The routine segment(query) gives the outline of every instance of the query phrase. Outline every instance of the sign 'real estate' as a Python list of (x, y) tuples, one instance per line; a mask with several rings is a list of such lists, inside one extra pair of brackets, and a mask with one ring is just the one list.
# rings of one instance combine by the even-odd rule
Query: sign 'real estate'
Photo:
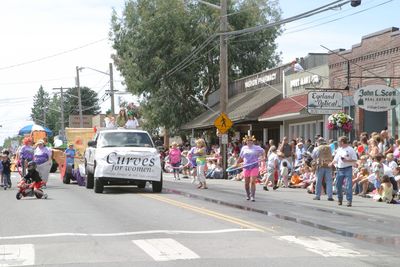
[(330, 114), (335, 113), (343, 109), (343, 96), (341, 92), (334, 92), (316, 91), (312, 91), (308, 93), (308, 100), (307, 109), (310, 114)]
[(356, 105), (365, 110), (375, 112), (381, 112), (390, 110), (397, 106), (400, 102), (400, 97), (399, 93), (396, 89), (382, 85), (370, 85), (365, 87), (359, 88), (354, 94), (354, 101)]

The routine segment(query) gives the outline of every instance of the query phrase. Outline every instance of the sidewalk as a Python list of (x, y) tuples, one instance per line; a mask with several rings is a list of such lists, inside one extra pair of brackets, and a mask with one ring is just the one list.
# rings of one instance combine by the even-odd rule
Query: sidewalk
[[(313, 200), (314, 195), (310, 194), (304, 189), (279, 188), (275, 191), (271, 190), (267, 192), (262, 189), (262, 185), (257, 185), (256, 198), (256, 202), (245, 201), (244, 184), (242, 181), (221, 180), (222, 179), (208, 179), (207, 184), (209, 189), (197, 189), (197, 185), (191, 183), (191, 179), (183, 179), (174, 181), (173, 174), (164, 174), (164, 191), (167, 193), (179, 194), (223, 205), (260, 213), (277, 218), (325, 230), (346, 236), (359, 236), (365, 238), (380, 238), (382, 237), (393, 238), (393, 229), (400, 224), (400, 205), (382, 203), (369, 199), (362, 198), (358, 196), (353, 196), (353, 207), (345, 207), (346, 202), (344, 197), (344, 206), (338, 206), (337, 201), (331, 202), (326, 200), (326, 195), (322, 196), (320, 201)], [(394, 236), (396, 243), (400, 245), (400, 235)], [(397, 229), (394, 233), (399, 233)], [(336, 195), (333, 199), (337, 200)]]

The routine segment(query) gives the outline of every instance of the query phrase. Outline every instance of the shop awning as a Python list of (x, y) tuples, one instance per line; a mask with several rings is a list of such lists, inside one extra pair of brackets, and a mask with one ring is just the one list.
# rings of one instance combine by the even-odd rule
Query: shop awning
[[(276, 103), (281, 99), (281, 86), (274, 86), (277, 88), (261, 88), (238, 94), (233, 96), (228, 100), (227, 113), (228, 117), (235, 123), (238, 123), (248, 121), (257, 121), (261, 113)], [(214, 127), (214, 122), (220, 113), (220, 107), (218, 103), (210, 108), (214, 111), (208, 110), (181, 127), (181, 129), (187, 130), (194, 129), (203, 129)]]
[(259, 117), (259, 121), (280, 121), (292, 119), (302, 118), (307, 115), (307, 94), (295, 96), (282, 99), (276, 104), (268, 109)]

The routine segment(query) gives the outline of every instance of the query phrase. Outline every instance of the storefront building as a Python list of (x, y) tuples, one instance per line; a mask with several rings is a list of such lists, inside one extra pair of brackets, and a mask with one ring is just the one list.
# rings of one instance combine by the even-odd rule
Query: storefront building
[[(232, 141), (239, 140), (246, 134), (255, 135), (257, 139), (264, 143), (271, 139), (279, 140), (280, 122), (270, 121), (272, 122), (259, 122), (258, 118), (263, 111), (277, 103), (282, 97), (282, 71), (290, 65), (287, 64), (282, 66), (255, 74), (235, 81), (229, 84), (228, 102), (227, 109), (227, 116), (235, 123), (229, 133)], [(209, 134), (216, 136), (216, 130), (214, 124), (215, 119), (220, 115), (220, 108), (219, 101), (220, 95), (218, 90), (209, 96), (207, 105), (209, 109), (188, 123), (182, 126), (181, 129), (188, 130), (192, 130), (194, 137), (201, 136), (207, 139)]]
[[(387, 128), (389, 132), (393, 137), (398, 136), (400, 129), (399, 121), (400, 115), (400, 108), (398, 104), (398, 93), (400, 78), (400, 33), (399, 29), (393, 27), (362, 37), (361, 43), (354, 45), (348, 50), (340, 49), (330, 54), (328, 59), (329, 67), (330, 87), (349, 90), (344, 90), (345, 98), (351, 100), (345, 107), (345, 112), (354, 118), (354, 129), (351, 134), (352, 138), (357, 138), (361, 132), (378, 132)], [(396, 97), (389, 95), (393, 93)], [(365, 101), (369, 101), (367, 106)], [(385, 104), (387, 100), (389, 104)]]
[(327, 62), (328, 58), (328, 54), (310, 54), (299, 62), (304, 70), (297, 72), (289, 69), (285, 71), (283, 93), (283, 99), (276, 104), (265, 111), (259, 118), (260, 122), (270, 121), (280, 122), (280, 137), (286, 136), (290, 139), (295, 139), (298, 137), (314, 140), (316, 135), (326, 136), (327, 133), (325, 125), (327, 120), (327, 115), (321, 114), (326, 112), (321, 112), (321, 109), (315, 108), (309, 111), (308, 106), (309, 100), (315, 99), (315, 102), (322, 101), (323, 98), (327, 98), (328, 93), (324, 92), (324, 88), (328, 88), (329, 84), (329, 70)]

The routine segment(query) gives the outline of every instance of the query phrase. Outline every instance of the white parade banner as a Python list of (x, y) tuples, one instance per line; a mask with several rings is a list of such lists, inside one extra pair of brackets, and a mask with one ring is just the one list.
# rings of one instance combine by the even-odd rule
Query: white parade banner
[(143, 151), (112, 151), (108, 150), (102, 151), (96, 157), (97, 159), (94, 177), (104, 177), (119, 178), (156, 181), (160, 181), (161, 169), (160, 158), (155, 148), (153, 148)]

